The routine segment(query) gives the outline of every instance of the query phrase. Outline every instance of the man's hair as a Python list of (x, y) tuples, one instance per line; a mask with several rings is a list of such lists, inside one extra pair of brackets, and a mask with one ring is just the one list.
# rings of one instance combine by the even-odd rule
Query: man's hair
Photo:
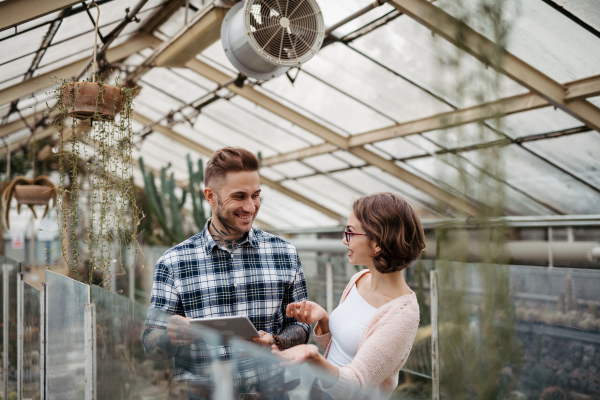
[(353, 204), (353, 210), (354, 214), (361, 224), (363, 229), (381, 248), (381, 252), (373, 258), (374, 265), (380, 273), (389, 273), (403, 270), (413, 261), (418, 258), (425, 247), (425, 235), (420, 221), (414, 209), (404, 198), (397, 194), (386, 192), (381, 192), (357, 199)]
[(206, 165), (204, 175), (205, 186), (217, 190), (221, 189), (227, 173), (231, 172), (250, 171), (248, 172), (258, 171), (259, 167), (259, 161), (255, 154), (242, 148), (236, 147), (227, 147), (216, 150)]

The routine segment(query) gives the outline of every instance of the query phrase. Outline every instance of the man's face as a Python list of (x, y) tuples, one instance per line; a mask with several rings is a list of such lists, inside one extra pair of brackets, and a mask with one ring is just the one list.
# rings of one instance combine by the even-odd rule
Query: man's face
[(235, 231), (242, 233), (249, 232), (260, 207), (260, 179), (257, 171), (252, 172), (242, 171), (240, 172), (229, 172), (224, 179), (222, 183), (222, 187), (216, 192), (213, 191), (216, 200), (211, 203), (213, 214), (221, 223), (233, 233)]

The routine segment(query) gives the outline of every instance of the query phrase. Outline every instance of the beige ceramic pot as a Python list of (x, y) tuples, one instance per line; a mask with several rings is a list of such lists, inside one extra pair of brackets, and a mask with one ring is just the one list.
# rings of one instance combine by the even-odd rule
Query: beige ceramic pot
[(17, 185), (14, 189), (14, 193), (13, 195), (16, 200), (18, 204), (35, 205), (47, 205), (51, 199), (55, 196), (54, 189), (53, 187), (42, 185)]
[(121, 88), (104, 84), (104, 86), (94, 82), (74, 82), (65, 84), (62, 88), (62, 102), (72, 117), (80, 119), (91, 119), (95, 120), (102, 119), (114, 120), (116, 114), (120, 112), (124, 101), (124, 94)]

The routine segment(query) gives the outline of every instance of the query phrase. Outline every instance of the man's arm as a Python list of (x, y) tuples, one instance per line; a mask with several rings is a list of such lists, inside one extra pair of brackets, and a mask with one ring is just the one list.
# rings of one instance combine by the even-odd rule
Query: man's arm
[(294, 280), (284, 298), (282, 309), (284, 316), (284, 327), (278, 336), (279, 342), (277, 343), (278, 349), (283, 350), (298, 345), (307, 343), (309, 338), (310, 327), (309, 325), (297, 322), (294, 318), (290, 318), (286, 316), (286, 311), (288, 304), (293, 303), (300, 302), (307, 299), (306, 284), (299, 256), (296, 253), (296, 258), (297, 268)]
[(143, 342), (146, 354), (149, 358), (155, 361), (167, 361), (174, 356), (177, 351), (177, 347), (172, 344), (165, 329), (145, 329), (143, 336)]
[(305, 328), (301, 325), (297, 324), (291, 324), (284, 328), (281, 332), (277, 337), (280, 341), (275, 340), (278, 348), (281, 350), (287, 349), (301, 344), (306, 344), (308, 340), (308, 333)]

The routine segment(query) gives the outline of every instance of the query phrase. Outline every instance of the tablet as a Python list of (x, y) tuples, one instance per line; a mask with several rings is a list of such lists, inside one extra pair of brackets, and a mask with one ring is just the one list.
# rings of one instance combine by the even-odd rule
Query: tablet
[(227, 337), (235, 335), (243, 339), (250, 340), (254, 337), (260, 337), (258, 332), (250, 320), (245, 316), (228, 316), (226, 317), (198, 318), (189, 320), (191, 323), (198, 324), (211, 329), (219, 331), (221, 335)]

